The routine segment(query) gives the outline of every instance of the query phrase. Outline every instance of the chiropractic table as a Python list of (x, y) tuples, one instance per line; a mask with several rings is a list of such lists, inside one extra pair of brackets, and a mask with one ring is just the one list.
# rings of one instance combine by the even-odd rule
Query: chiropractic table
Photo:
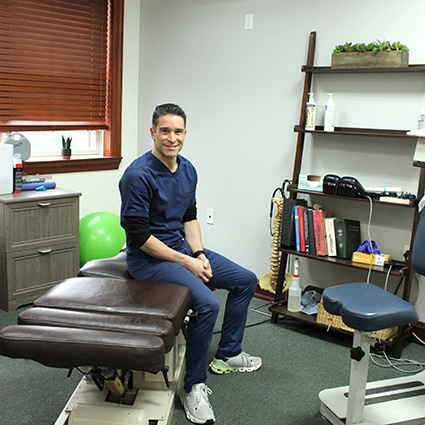
[(50, 367), (70, 369), (78, 368), (84, 376), (54, 425), (128, 424), (143, 425), (169, 424), (176, 391), (180, 384), (184, 366), (185, 340), (182, 335), (191, 303), (189, 289), (172, 283), (142, 282), (131, 279), (125, 264), (125, 250), (114, 258), (90, 261), (81, 269), (78, 277), (67, 279), (34, 301), (33, 307), (20, 312), (17, 325), (8, 326), (0, 331), (0, 354), (8, 357), (30, 359)]

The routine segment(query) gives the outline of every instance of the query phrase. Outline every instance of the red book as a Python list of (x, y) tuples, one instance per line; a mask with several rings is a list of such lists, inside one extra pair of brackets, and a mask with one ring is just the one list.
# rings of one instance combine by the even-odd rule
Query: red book
[(316, 255), (321, 256), (327, 256), (327, 248), (326, 243), (324, 219), (329, 213), (322, 210), (313, 210), (313, 218), (314, 234), (316, 245)]
[(305, 252), (305, 229), (304, 218), (304, 214), (303, 209), (306, 208), (302, 206), (298, 206), (299, 229), (300, 233), (300, 252)]

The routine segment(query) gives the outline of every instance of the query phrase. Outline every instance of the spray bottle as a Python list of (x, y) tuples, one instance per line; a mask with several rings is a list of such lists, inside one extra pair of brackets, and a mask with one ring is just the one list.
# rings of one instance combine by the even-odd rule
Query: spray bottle
[(335, 121), (335, 103), (332, 96), (332, 93), (328, 93), (329, 97), (328, 101), (325, 106), (324, 128), (324, 131), (334, 131)]
[(420, 129), (424, 129), (425, 127), (425, 106), (422, 106), (422, 109), (420, 115), (419, 114), (418, 119), (417, 128)]
[(315, 120), (316, 104), (314, 100), (313, 93), (309, 93), (310, 96), (308, 101), (306, 104), (306, 120), (305, 129), (308, 130), (315, 130)]
[(287, 307), (288, 311), (293, 312), (299, 312), (301, 307), (301, 291), (299, 279), (299, 267), (298, 258), (294, 258), (294, 271), (291, 285), (288, 292), (288, 303)]

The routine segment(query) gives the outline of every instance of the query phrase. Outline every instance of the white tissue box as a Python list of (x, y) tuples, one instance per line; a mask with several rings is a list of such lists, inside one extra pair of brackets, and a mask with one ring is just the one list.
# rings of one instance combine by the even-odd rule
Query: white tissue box
[(298, 189), (301, 190), (306, 190), (318, 192), (322, 192), (323, 190), (323, 177), (315, 175), (299, 174), (298, 185)]

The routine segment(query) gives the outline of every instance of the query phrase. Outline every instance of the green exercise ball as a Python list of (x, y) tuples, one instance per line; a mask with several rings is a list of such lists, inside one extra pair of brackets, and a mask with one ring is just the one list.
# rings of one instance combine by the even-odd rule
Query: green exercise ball
[(107, 212), (95, 212), (84, 217), (80, 220), (79, 227), (80, 249), (80, 268), (88, 261), (95, 259), (107, 258), (118, 254), (125, 243), (126, 238), (124, 229), (120, 226), (120, 217), (115, 214)]

